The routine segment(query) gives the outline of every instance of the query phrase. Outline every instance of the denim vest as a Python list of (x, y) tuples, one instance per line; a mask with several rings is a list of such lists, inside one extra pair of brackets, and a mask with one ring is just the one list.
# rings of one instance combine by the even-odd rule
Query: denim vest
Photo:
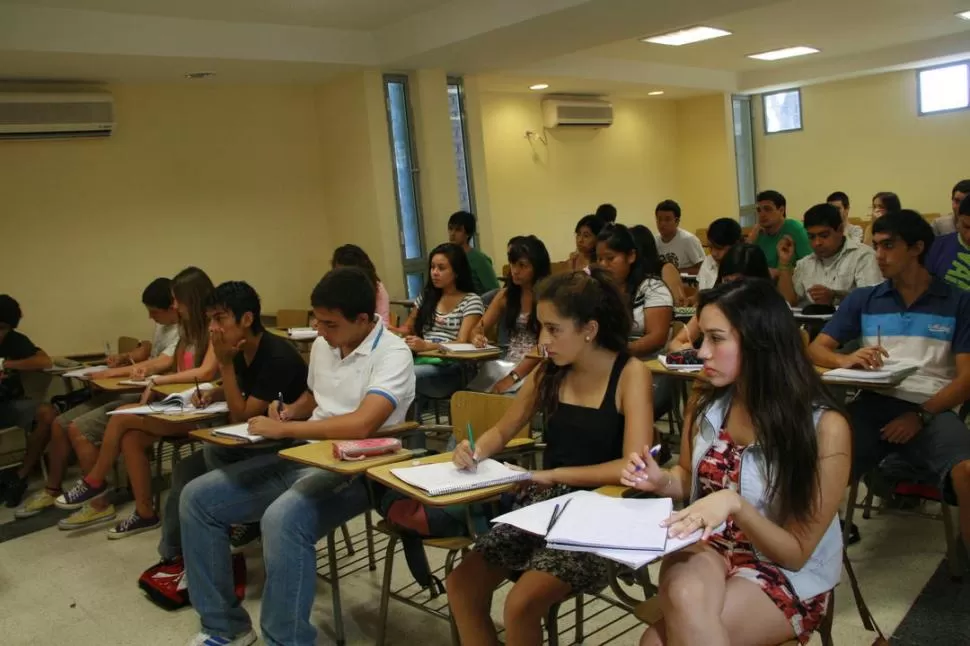
[[(806, 600), (834, 588), (840, 582), (842, 563), (842, 532), (836, 515), (808, 560), (800, 570), (793, 571), (777, 566), (790, 582), (799, 600)], [(764, 455), (758, 444), (751, 444), (742, 451), (738, 493), (761, 514), (773, 520), (773, 510), (767, 496), (768, 483)], [(728, 394), (710, 404), (699, 419), (699, 431), (695, 436), (692, 453), (693, 482), (691, 492), (691, 502), (696, 501), (699, 488), (697, 472), (701, 460), (713, 445), (723, 427), (732, 395)], [(815, 407), (813, 418), (816, 428), (824, 409)], [(754, 548), (758, 559), (769, 561), (760, 551)]]

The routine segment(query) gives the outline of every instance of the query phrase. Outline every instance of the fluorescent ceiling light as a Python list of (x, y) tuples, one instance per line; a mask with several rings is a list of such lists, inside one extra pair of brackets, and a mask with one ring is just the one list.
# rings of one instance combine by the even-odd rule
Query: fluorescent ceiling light
[(811, 54), (818, 53), (820, 50), (811, 47), (803, 46), (797, 46), (755, 54), (748, 55), (748, 58), (766, 61), (772, 61), (784, 59)]
[(538, 83), (540, 84), (535, 84), (530, 86), (529, 89), (531, 90), (535, 90), (535, 91), (547, 89), (550, 85), (543, 83)]
[(664, 94), (664, 91), (660, 90), (656, 91), (654, 91), (648, 92), (648, 96), (659, 96)]
[(731, 35), (732, 32), (715, 28), (703, 26), (698, 26), (681, 30), (660, 35), (641, 39), (644, 42), (672, 46), (680, 46), (713, 39)]
[(955, 14), (955, 15), (960, 18), (966, 20), (970, 20), (970, 11), (966, 11)]

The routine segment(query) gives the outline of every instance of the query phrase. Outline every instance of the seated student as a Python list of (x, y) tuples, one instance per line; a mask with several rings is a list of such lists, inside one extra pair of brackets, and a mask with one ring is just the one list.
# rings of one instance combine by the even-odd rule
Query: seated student
[(952, 217), (945, 215), (938, 218), (931, 223), (934, 233), (938, 237), (954, 233), (958, 231), (959, 208), (961, 203), (970, 193), (970, 179), (965, 179), (958, 182), (951, 191), (951, 209)]
[(388, 292), (377, 274), (375, 266), (364, 250), (357, 245), (347, 244), (339, 247), (334, 251), (331, 262), (331, 269), (342, 267), (361, 267), (374, 282), (376, 286), (377, 302), (376, 311), (386, 326), (390, 326), (390, 301)]
[(568, 261), (570, 270), (575, 271), (584, 269), (596, 262), (595, 255), (597, 236), (604, 226), (606, 222), (597, 215), (585, 215), (578, 222), (575, 228), (575, 251), (571, 252)]
[(697, 274), (698, 286), (699, 291), (712, 288), (718, 276), (719, 264), (730, 248), (741, 241), (742, 231), (740, 224), (734, 218), (719, 218), (711, 223), (707, 231), (707, 238), (710, 249), (710, 255), (706, 256)]
[(681, 208), (675, 200), (664, 200), (655, 207), (655, 215), (659, 239), (656, 242), (660, 257), (673, 264), (681, 272), (696, 275), (705, 257), (703, 246), (696, 235), (680, 228)]
[(468, 385), (468, 389), (498, 393), (514, 392), (520, 387), (524, 379), (539, 364), (539, 360), (528, 355), (535, 352), (539, 331), (539, 322), (536, 315), (535, 285), (550, 274), (550, 258), (544, 244), (535, 235), (513, 238), (508, 249), (508, 259), (511, 275), (506, 287), (501, 289), (475, 328), (473, 342), (477, 347), (485, 347), (488, 343), (486, 331), (498, 324), (498, 344), (505, 350), (501, 359), (488, 362), (481, 366), (475, 379)]
[(56, 414), (52, 406), (26, 398), (19, 372), (44, 370), (52, 366), (52, 360), (43, 350), (34, 345), (27, 336), (17, 331), (22, 315), (19, 303), (9, 295), (3, 294), (0, 298), (0, 429), (16, 426), (27, 432), (27, 446), (23, 464), (19, 470), (7, 469), (0, 472), (0, 492), (4, 497), (6, 506), (12, 508), (20, 504), (27, 487), (28, 470), (38, 463), (49, 440), (51, 426)]
[[(140, 396), (136, 394), (118, 395), (104, 392), (56, 417), (51, 429), (51, 437), (48, 453), (47, 479), (45, 488), (32, 494), (15, 513), (17, 519), (29, 518), (55, 506), (55, 498), (62, 493), (63, 480), (73, 444), (82, 472), (87, 473), (91, 470), (97, 458), (98, 449), (109, 419), (107, 413), (122, 405), (137, 402)], [(173, 304), (170, 278), (157, 278), (145, 288), (142, 294), (142, 302), (155, 325), (151, 342), (143, 341), (133, 352), (108, 357), (108, 363), (119, 366), (90, 375), (92, 379), (122, 378), (130, 375), (133, 369), (143, 367), (156, 372), (171, 370), (179, 337), (177, 312)], [(26, 463), (19, 475), (26, 476), (34, 465)]]
[[(516, 505), (527, 505), (573, 491), (617, 483), (623, 463), (622, 456), (652, 443), (652, 413), (650, 397), (651, 375), (642, 362), (631, 360), (626, 351), (630, 320), (626, 299), (604, 271), (592, 267), (589, 272), (558, 274), (544, 280), (537, 288), (538, 314), (542, 327), (539, 343), (547, 349), (549, 359), (527, 379), (504, 417), (477, 440), (474, 456), (466, 440), (455, 450), (454, 461), (459, 468), (471, 468), (474, 459), (484, 459), (499, 453), (507, 442), (537, 411), (546, 417), (544, 469), (532, 473), (531, 482), (520, 489)], [(597, 593), (607, 585), (607, 560), (591, 554), (553, 550), (544, 547), (543, 540), (508, 525), (499, 525), (482, 535), (446, 581), (449, 602), (462, 645), (499, 644), (489, 613), (493, 592), (506, 578), (516, 580), (505, 601), (505, 642), (509, 644), (541, 644), (541, 623), (552, 605), (575, 593)]]
[[(434, 248), (429, 255), (429, 280), (416, 300), (408, 319), (401, 329), (408, 347), (415, 353), (437, 350), (446, 342), (471, 343), (476, 326), (484, 313), (483, 301), (473, 290), (471, 270), (464, 252), (458, 245), (446, 243)], [(437, 358), (416, 357), (417, 395), (434, 399), (447, 397), (461, 387), (460, 380), (461, 368), (457, 363), (443, 361)]]
[[(106, 478), (122, 449), (124, 436), (131, 430), (143, 431), (156, 437), (167, 436), (183, 437), (196, 426), (193, 422), (178, 423), (162, 421), (147, 416), (115, 414), (108, 421), (94, 465), (73, 488), (55, 499), (55, 505), (60, 509), (81, 510), (58, 523), (61, 529), (70, 530), (113, 519), (116, 514), (114, 507), (103, 497), (107, 490)], [(179, 343), (175, 352), (177, 373), (161, 375), (153, 374), (149, 377), (150, 384), (140, 398), (143, 405), (154, 397), (153, 384), (205, 382), (217, 377), (219, 364), (210, 342), (204, 305), (213, 289), (212, 280), (200, 269), (190, 266), (172, 279), (172, 297), (179, 316)], [(108, 538), (119, 539), (156, 528), (160, 523), (153, 509), (147, 516), (140, 515), (151, 509), (150, 462), (143, 450), (138, 455), (126, 453), (126, 467), (136, 502), (136, 512), (107, 532)], [(131, 375), (147, 374), (148, 368), (136, 366)]]
[[(190, 643), (195, 645), (220, 644), (247, 646), (258, 640), (248, 615), (234, 594), (230, 554), (230, 526), (261, 521), (266, 578), (261, 607), (261, 628), (266, 644), (293, 646), (314, 645), (317, 631), (309, 619), (317, 584), (315, 542), (369, 507), (365, 478), (348, 478), (281, 458), (276, 454), (266, 454), (219, 468), (193, 480), (183, 489), (180, 505), (182, 543), (191, 601), (201, 618), (202, 630)], [(302, 441), (362, 439), (371, 436), (382, 427), (403, 422), (414, 395), (414, 374), (411, 352), (402, 340), (386, 330), (374, 314), (376, 295), (370, 279), (358, 268), (343, 268), (330, 271), (313, 290), (311, 301), (319, 335), (310, 352), (308, 390), (294, 404), (269, 406), (269, 416), (250, 419), (250, 431), (268, 438)]]
[[(891, 391), (865, 391), (848, 406), (853, 430), (853, 478), (859, 478), (873, 469), (889, 454), (897, 454), (917, 470), (931, 476), (947, 501), (960, 507), (960, 529), (965, 543), (970, 544), (970, 434), (955, 410), (970, 398), (970, 295), (931, 275), (923, 265), (927, 252), (935, 242), (932, 228), (917, 212), (908, 210), (886, 213), (873, 224), (873, 239), (879, 263), (886, 281), (878, 286), (858, 289), (851, 293), (808, 349), (816, 365), (832, 368), (879, 368), (885, 359), (916, 362), (920, 368)], [(837, 346), (861, 338), (862, 348), (851, 354), (836, 353)]]
[[(778, 265), (777, 245), (786, 236), (790, 237), (794, 243), (796, 261), (811, 254), (812, 250), (802, 222), (786, 218), (786, 198), (778, 191), (768, 190), (758, 194), (756, 198), (756, 208), (758, 215), (758, 224), (749, 232), (747, 241), (760, 247), (765, 255), (770, 269), (775, 270)], [(772, 271), (772, 277), (776, 276), (776, 271)]]
[(611, 224), (616, 222), (617, 216), (617, 210), (615, 206), (609, 203), (605, 203), (598, 206), (595, 212), (595, 216), (601, 219), (604, 224)]
[(458, 211), (449, 218), (448, 227), (448, 234), (449, 242), (462, 248), (467, 258), (471, 271), (471, 275), (475, 294), (482, 295), (499, 288), (499, 283), (490, 257), (470, 244), (476, 233), (476, 219), (474, 215), (465, 211)]
[[(771, 275), (764, 254), (759, 247), (748, 243), (738, 243), (730, 248), (720, 262), (718, 276), (715, 282), (715, 287), (725, 282), (731, 282), (745, 277), (770, 279)], [(668, 347), (670, 351), (679, 351), (694, 347), (702, 341), (702, 334), (697, 313), (688, 322), (669, 343)]]
[(842, 543), (837, 511), (849, 477), (851, 442), (849, 426), (806, 355), (799, 331), (786, 303), (768, 280), (744, 279), (721, 285), (701, 295), (698, 311), (705, 340), (698, 352), (711, 383), (702, 391), (694, 411), (686, 416), (679, 463), (669, 470), (660, 469), (646, 447), (632, 455), (621, 477), (624, 485), (687, 503), (664, 523), (671, 537), (685, 537), (700, 530), (705, 540), (663, 558), (658, 593), (664, 618), (645, 630), (640, 646), (671, 644), (737, 645), (780, 644), (794, 637), (805, 644), (830, 608), (832, 589), (839, 583), (842, 567)]
[(864, 237), (864, 232), (861, 226), (853, 224), (849, 221), (850, 203), (849, 197), (845, 192), (837, 191), (832, 193), (826, 198), (826, 202), (839, 210), (840, 217), (842, 221), (844, 234), (847, 238), (862, 245)]
[(970, 197), (965, 197), (958, 207), (956, 218), (956, 231), (948, 234), (939, 235), (930, 248), (927, 256), (926, 267), (930, 273), (961, 290), (966, 291), (970, 290)]
[(675, 264), (667, 258), (660, 256), (657, 247), (655, 235), (644, 225), (635, 225), (629, 228), (638, 249), (648, 268), (654, 268), (649, 273), (659, 275), (669, 290), (676, 306), (685, 306), (689, 301), (686, 295), (682, 278), (679, 270)]
[(900, 198), (894, 193), (890, 192), (880, 192), (873, 195), (870, 211), (870, 220), (864, 231), (864, 245), (871, 246), (873, 242), (872, 237), (873, 232), (872, 229), (874, 222), (889, 212), (897, 212), (902, 210)]
[(790, 238), (783, 238), (778, 244), (778, 289), (792, 306), (805, 306), (813, 304), (836, 306), (855, 288), (876, 285), (883, 282), (874, 251), (869, 247), (865, 247), (843, 235), (844, 223), (835, 207), (827, 203), (813, 206), (804, 215), (804, 225), (814, 252), (794, 263), (794, 245)]
[[(216, 287), (206, 300), (205, 307), (212, 346), (220, 365), (223, 382), (221, 387), (204, 392), (201, 403), (206, 404), (216, 401), (226, 401), (229, 407), (229, 423), (236, 424), (267, 413), (270, 402), (281, 400), (292, 405), (306, 392), (308, 367), (292, 343), (265, 331), (260, 321), (261, 305), (257, 292), (245, 282), (226, 282)], [(266, 442), (265, 446), (223, 447), (206, 443), (202, 450), (177, 463), (172, 479), (172, 487), (164, 507), (162, 533), (158, 548), (162, 561), (148, 570), (161, 576), (160, 586), (166, 581), (176, 582), (184, 570), (181, 555), (181, 535), (179, 517), (180, 494), (185, 485), (208, 470), (251, 458), (266, 452), (278, 452), (283, 446), (278, 442)], [(149, 432), (134, 430), (126, 434), (123, 443), (126, 463), (136, 458), (157, 439)], [(238, 543), (256, 536), (250, 529), (248, 534), (234, 534), (233, 539)], [(142, 517), (154, 515), (150, 505), (140, 511), (137, 507), (139, 500), (136, 496), (136, 512)], [(146, 488), (149, 483), (141, 482), (138, 490)], [(360, 269), (371, 279), (370, 271)]]

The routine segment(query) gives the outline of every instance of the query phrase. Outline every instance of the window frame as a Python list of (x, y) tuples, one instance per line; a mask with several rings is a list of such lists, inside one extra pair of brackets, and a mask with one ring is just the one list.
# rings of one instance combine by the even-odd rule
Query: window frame
[(462, 141), (462, 150), (464, 158), (465, 176), (465, 183), (468, 196), (468, 211), (474, 214), (478, 217), (470, 151), (470, 140), (468, 134), (465, 92), (463, 78), (458, 76), (448, 76), (446, 82), (447, 88), (456, 87), (457, 93)]
[[(920, 68), (916, 70), (916, 102), (917, 114), (919, 117), (940, 115), (970, 110), (970, 59), (965, 60), (936, 65)], [(968, 101), (966, 106), (932, 111), (924, 111), (922, 104), (922, 73), (934, 70), (959, 66), (963, 66), (968, 78)]]
[[(804, 116), (801, 87), (798, 88), (788, 89), (765, 93), (761, 95), (761, 108), (764, 134), (767, 136), (772, 135), (783, 134), (795, 132), (799, 132), (804, 130)], [(773, 131), (768, 131), (767, 112), (766, 102), (768, 97), (775, 96), (782, 94), (789, 94), (794, 92), (797, 96), (797, 100), (799, 108), (799, 124), (797, 128), (792, 128)]]

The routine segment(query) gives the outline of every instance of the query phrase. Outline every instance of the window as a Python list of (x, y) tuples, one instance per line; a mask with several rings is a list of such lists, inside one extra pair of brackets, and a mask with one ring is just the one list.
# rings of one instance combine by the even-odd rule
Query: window
[(448, 77), (448, 93), (454, 154), (456, 159), (457, 175), (460, 209), (474, 213), (474, 194), (472, 188), (468, 150), (464, 94), (462, 78)]
[(962, 63), (954, 65), (950, 65), (920, 70), (917, 77), (919, 104), (919, 111), (920, 115), (970, 108), (970, 64)]
[(755, 224), (756, 212), (755, 205), (756, 189), (751, 101), (749, 96), (732, 96), (733, 130), (735, 147), (737, 182), (739, 202), (739, 220), (742, 226), (751, 226)]
[(419, 172), (415, 150), (408, 90), (408, 77), (399, 75), (385, 75), (384, 80), (385, 94), (394, 180), (396, 192), (402, 261), (405, 275), (408, 298), (415, 298), (420, 292), (423, 285), (426, 263), (422, 234), (422, 220), (417, 176)]
[(780, 92), (763, 95), (763, 107), (765, 131), (769, 134), (802, 130), (801, 100), (800, 89)]

